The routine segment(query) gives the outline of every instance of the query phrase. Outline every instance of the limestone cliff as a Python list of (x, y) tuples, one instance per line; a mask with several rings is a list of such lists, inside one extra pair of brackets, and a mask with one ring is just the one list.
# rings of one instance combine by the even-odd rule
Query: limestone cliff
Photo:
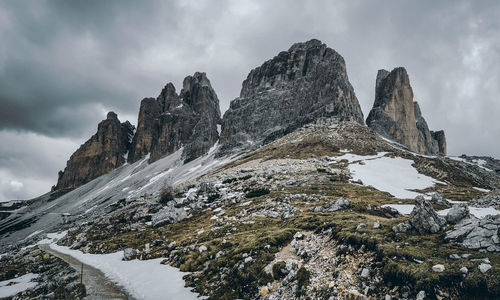
[(220, 140), (221, 146), (221, 154), (227, 154), (239, 149), (250, 149), (281, 136), (305, 124), (322, 117), (334, 117), (340, 120), (352, 120), (363, 124), (363, 115), (353, 89), (348, 79), (344, 59), (334, 50), (328, 47), (320, 41), (314, 39), (307, 42), (294, 44), (288, 51), (280, 52), (277, 56), (251, 71), (243, 83), (240, 96), (232, 101), (229, 109), (224, 115)]
[(129, 147), (134, 128), (128, 121), (121, 124), (115, 112), (109, 112), (106, 119), (100, 122), (96, 133), (75, 152), (70, 158), (64, 171), (60, 171), (58, 181), (55, 189), (60, 190), (62, 189), (75, 188), (90, 181), (95, 178), (107, 173), (122, 165), (126, 161), (125, 156)]
[(389, 72), (386, 70), (379, 70), (376, 78), (375, 101), (366, 121), (367, 125), (383, 136), (394, 140), (406, 146), (413, 151), (426, 154), (439, 154), (446, 155), (446, 143), (445, 136), (443, 131), (434, 132), (430, 131), (426, 122), (423, 117), (418, 103), (413, 101), (414, 95), (407, 72), (404, 68), (400, 67)]
[(156, 99), (148, 98), (142, 100), (138, 120), (138, 127), (132, 143), (128, 160), (133, 163), (150, 152), (150, 162), (155, 161), (184, 147), (183, 155), (186, 161), (192, 160), (206, 153), (218, 141), (217, 125), (221, 123), (219, 101), (205, 73), (196, 72), (193, 76), (186, 77), (183, 82), (183, 88), (178, 96), (172, 83), (167, 84)]

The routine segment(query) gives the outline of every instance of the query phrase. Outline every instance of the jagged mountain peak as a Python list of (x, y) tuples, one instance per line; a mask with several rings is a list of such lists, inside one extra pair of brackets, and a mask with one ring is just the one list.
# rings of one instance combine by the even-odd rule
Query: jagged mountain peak
[(112, 111), (107, 113), (106, 119), (102, 121), (98, 124), (97, 132), (76, 151), (70, 158), (64, 171), (60, 172), (57, 184), (55, 188), (56, 190), (75, 188), (90, 181), (95, 178), (107, 173), (125, 163), (124, 155), (127, 153), (135, 127), (129, 122), (120, 123), (117, 114)]
[(366, 121), (367, 125), (383, 136), (394, 140), (406, 146), (413, 151), (426, 154), (439, 154), (446, 155), (446, 143), (444, 131), (434, 133), (430, 131), (421, 111), (419, 104), (414, 100), (414, 96), (407, 70), (403, 67), (397, 67), (391, 71), (383, 70), (379, 70), (376, 77), (375, 98), (373, 107), (368, 116)]
[(353, 89), (348, 79), (344, 59), (335, 51), (318, 40), (312, 40), (302, 43), (297, 43), (291, 46), (288, 51), (283, 51), (273, 58), (265, 62), (260, 66), (250, 71), (243, 83), (239, 98), (233, 100), (228, 111), (224, 115), (221, 137), (221, 155), (244, 149), (251, 149), (281, 136), (321, 117), (335, 117), (341, 120), (351, 120), (364, 124), (363, 115)]
[(135, 162), (150, 153), (150, 163), (183, 147), (186, 161), (192, 160), (206, 153), (215, 143), (218, 139), (217, 125), (220, 121), (220, 111), (218, 98), (205, 73), (197, 72), (192, 76), (187, 76), (183, 81), (183, 89), (177, 95), (175, 87), (172, 83), (168, 83), (163, 89), (157, 99), (147, 98), (142, 101), (138, 119), (138, 129), (133, 139), (128, 162)]

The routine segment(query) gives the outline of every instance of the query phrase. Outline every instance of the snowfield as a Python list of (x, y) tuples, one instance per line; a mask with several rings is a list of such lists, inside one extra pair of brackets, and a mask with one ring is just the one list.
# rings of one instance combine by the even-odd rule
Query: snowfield
[(65, 222), (64, 218), (68, 217), (98, 214), (104, 209), (121, 199), (139, 197), (143, 195), (156, 193), (167, 186), (179, 184), (199, 176), (217, 167), (229, 162), (236, 158), (214, 158), (218, 146), (217, 142), (207, 154), (185, 164), (182, 156), (183, 148), (150, 164), (146, 163), (150, 155), (132, 164), (126, 164), (107, 174), (101, 176), (44, 205), (38, 206), (23, 214), (17, 222), (35, 220), (35, 223), (28, 227), (15, 232), (9, 236), (3, 238), (2, 242), (6, 244), (19, 241), (31, 235), (38, 235), (41, 231), (48, 232), (57, 230), (59, 225)]
[[(476, 207), (468, 206), (470, 213), (477, 218), (481, 219), (489, 215), (499, 215), (500, 211), (492, 207), (480, 208)], [(415, 205), (411, 204), (387, 204), (380, 207), (391, 207), (397, 210), (400, 214), (409, 215), (412, 211)], [(448, 213), (450, 209), (445, 209), (437, 211), (438, 215), (444, 216)], [(460, 201), (454, 201), (455, 203)]]
[(350, 162), (349, 169), (353, 177), (353, 181), (361, 180), (364, 185), (371, 186), (381, 191), (385, 191), (398, 198), (414, 198), (420, 194), (410, 190), (415, 189), (423, 189), (434, 186), (437, 181), (431, 177), (421, 174), (412, 166), (413, 160), (404, 159), (399, 157), (393, 158), (384, 156), (386, 152), (381, 152), (376, 155), (368, 156), (363, 156), (352, 154), (347, 154), (337, 157), (336, 160), (346, 159)]
[(57, 251), (71, 256), (80, 261), (101, 271), (111, 280), (126, 291), (136, 299), (199, 299), (197, 294), (190, 291), (190, 289), (185, 287), (185, 283), (182, 278), (186, 273), (181, 272), (176, 268), (166, 265), (159, 264), (164, 258), (160, 258), (149, 260), (139, 260), (123, 261), (123, 251), (107, 254), (87, 254), (77, 250), (72, 250), (68, 247), (51, 244), (50, 247)]
[(39, 276), (33, 273), (29, 273), (13, 279), (2, 281), (0, 283), (0, 298), (8, 297), (13, 296), (18, 293), (35, 287), (39, 283), (31, 281)]

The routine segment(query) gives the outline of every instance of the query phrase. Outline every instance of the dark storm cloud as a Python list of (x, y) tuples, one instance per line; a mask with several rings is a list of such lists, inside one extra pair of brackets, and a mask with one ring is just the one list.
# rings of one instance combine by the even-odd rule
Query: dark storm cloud
[[(29, 140), (19, 159), (13, 160), (11, 152), (0, 149), (0, 172), (5, 179), (0, 188), (0, 200), (9, 190), (19, 197), (23, 192), (18, 181), (31, 179), (35, 182), (55, 182), (54, 170), (63, 167), (70, 151), (95, 132), (97, 122), (105, 117), (106, 110), (115, 110), (122, 120), (136, 121), (140, 98), (157, 95), (169, 80), (180, 90), (183, 77), (198, 71), (205, 71), (219, 96), (222, 111), (228, 108), (230, 100), (238, 96), (242, 81), (250, 70), (297, 42), (317, 38), (336, 50), (345, 58), (349, 77), (366, 116), (373, 103), (375, 78), (378, 69), (405, 66), (409, 73), (415, 95), (431, 129), (445, 129), (447, 136), (449, 153), (455, 155), (464, 153), (500, 156), (499, 137), (500, 93), (500, 4), (495, 1), (263, 1), (12, 1), (0, 3), (0, 132), (3, 142)], [(36, 145), (41, 143), (67, 150), (38, 153)], [(53, 165), (43, 164), (32, 170), (22, 160), (35, 162), (43, 157)], [(36, 193), (24, 190), (25, 195)], [(65, 157), (54, 158), (55, 153)], [(23, 184), (24, 189), (33, 185)]]

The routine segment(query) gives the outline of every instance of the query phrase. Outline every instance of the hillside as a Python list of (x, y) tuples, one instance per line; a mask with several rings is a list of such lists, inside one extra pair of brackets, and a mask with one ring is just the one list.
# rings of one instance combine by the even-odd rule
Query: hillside
[[(159, 97), (142, 99), (137, 131), (111, 114), (98, 126), (98, 132), (71, 157), (63, 174), (70, 184), (24, 203), (16, 202), (2, 206), (0, 224), (0, 299), (109, 297), (139, 299), (304, 299), (492, 299), (500, 297), (500, 191), (498, 159), (471, 156), (447, 157), (444, 132), (437, 138), (429, 130), (413, 97), (406, 70), (400, 68), (376, 82), (386, 94), (376, 96), (374, 109), (367, 126), (347, 74), (343, 57), (317, 40), (296, 44), (250, 72), (243, 85), (241, 93), (221, 119), (216, 95), (204, 72), (186, 77), (179, 96), (171, 84), (166, 85)], [(80, 263), (85, 270), (80, 284)], [(94, 170), (82, 172), (79, 166)]]

